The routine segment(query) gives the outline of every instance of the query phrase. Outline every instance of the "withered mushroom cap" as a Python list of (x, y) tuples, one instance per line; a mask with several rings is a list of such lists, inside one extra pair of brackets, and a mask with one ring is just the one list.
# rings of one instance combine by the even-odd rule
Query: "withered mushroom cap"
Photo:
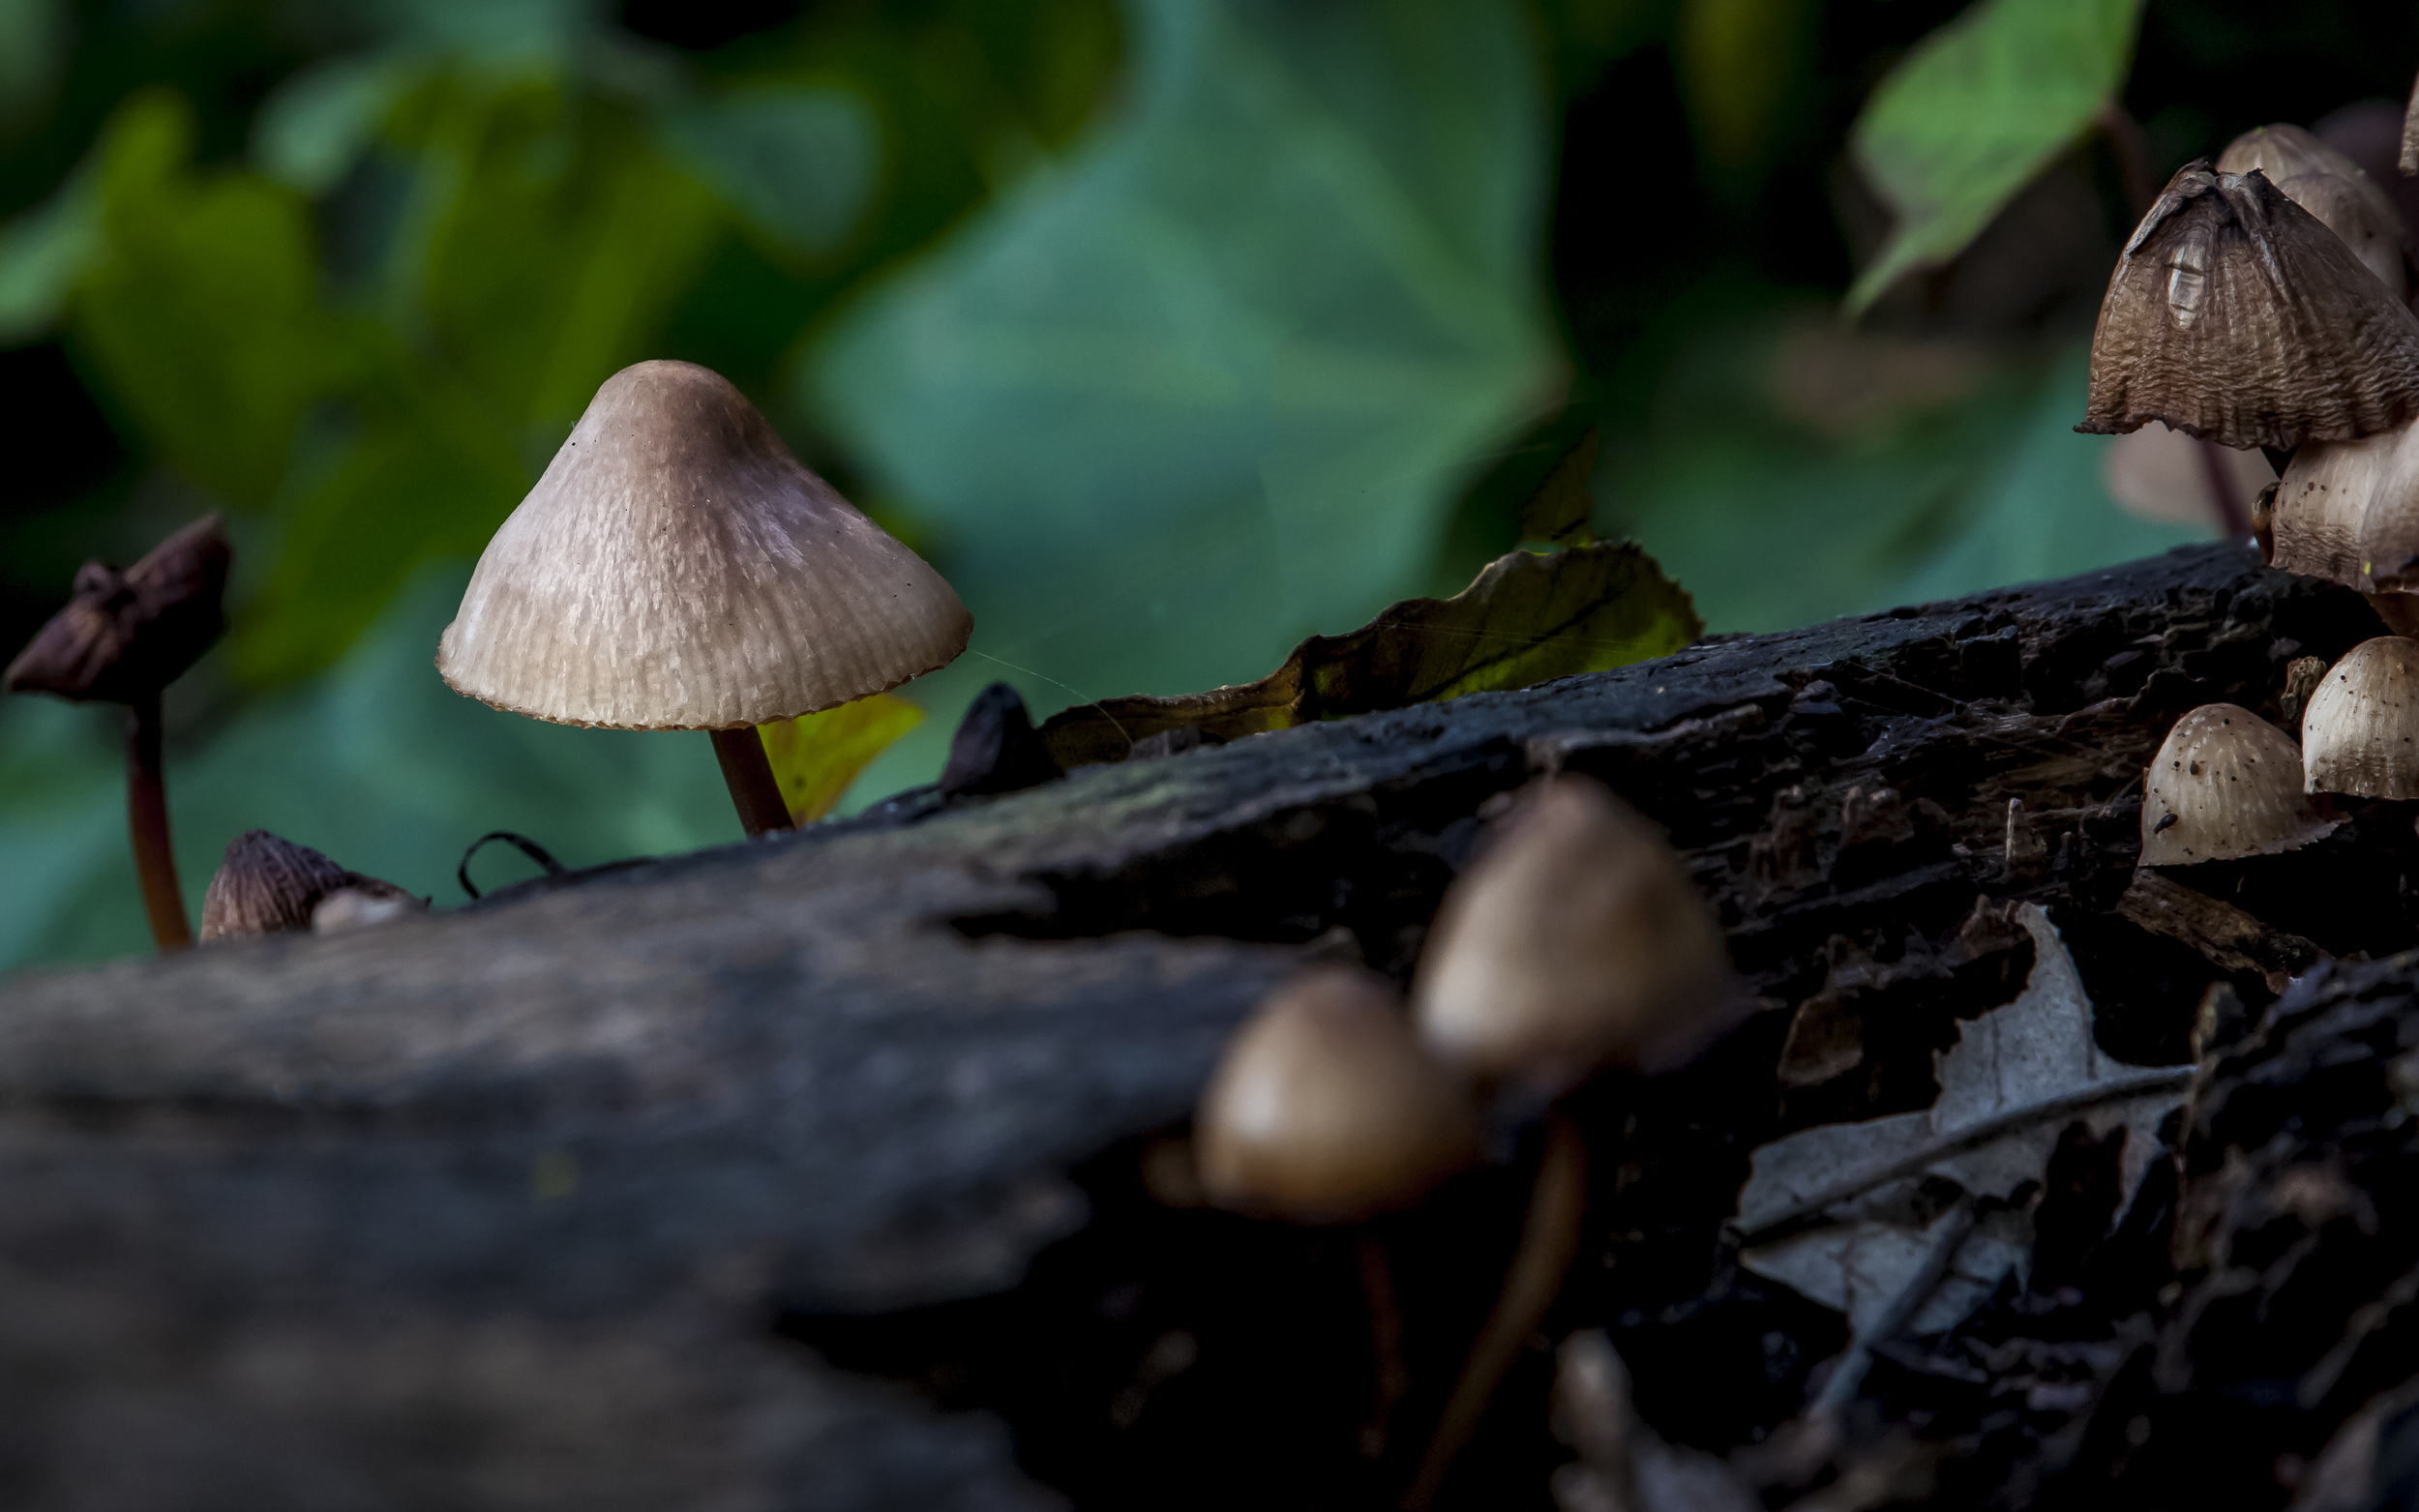
[(395, 884), (348, 871), (323, 853), (260, 829), (245, 832), (230, 842), (204, 896), (199, 939), (311, 930), (318, 904), (336, 892), (351, 890), (367, 899), (408, 900), (413, 907), (425, 907), (425, 903)]
[(2328, 227), (2398, 299), (2407, 294), (2406, 232), (2399, 210), (2384, 191), (2348, 157), (2300, 126), (2282, 124), (2256, 128), (2236, 138), (2215, 162), (2218, 173), (2262, 172), (2279, 190)]
[(124, 572), (91, 560), (76, 573), (71, 602), (49, 620), (8, 667), (3, 677), (10, 692), (45, 692), (70, 700), (130, 703), (153, 696), (194, 665), (224, 629), (223, 597), (232, 555), (215, 512), (174, 533)]
[(2241, 706), (2222, 703), (2197, 707), (2177, 722), (2144, 774), (2140, 863), (2147, 866), (2184, 865), (2285, 852), (2317, 841), (2337, 827), (2337, 821), (2322, 816), (2304, 789), (2301, 754), (2289, 735)]
[(1730, 973), (1722, 932), (1659, 830), (1592, 779), (1564, 775), (1531, 785), (1443, 901), (1414, 982), (1414, 1002), (1421, 1035), (1440, 1054), (1480, 1076), (1568, 1081), (1599, 1064), (1665, 1060), (1717, 1031)]
[(1202, 1099), (1195, 1120), (1196, 1159), (1204, 1192), (1214, 1203), (1234, 1210), (1307, 1222), (1350, 1221), (1412, 1201), (1478, 1154), (1475, 1118), (1462, 1084), (1420, 1047), (1386, 980), (1358, 967), (1324, 965), (1277, 989), (1231, 1042)]
[(2298, 450), (2287, 465), (2271, 506), (2271, 566), (2334, 581), (2373, 594), (2419, 590), (2419, 425), (2406, 424), (2398, 429), (2349, 441), (2314, 442)]
[(759, 411), (721, 375), (688, 363), (651, 360), (622, 371), (604, 384), (539, 482), (486, 548), (455, 619), (441, 635), (436, 666), (455, 690), (509, 711), (565, 724), (630, 728), (726, 729), (770, 723), (865, 697), (947, 664), (965, 648), (972, 621), (947, 581), (796, 460)]
[(2419, 641), (2385, 636), (2360, 643), (2330, 668), (2303, 713), (2302, 743), (2306, 790), (2392, 799), (2419, 798)]
[(2311, 440), (2343, 440), (2389, 430), (2419, 413), (2419, 320), (2380, 283), (2339, 238), (2258, 173), (2218, 174), (2201, 159), (2180, 170), (2128, 242), (2103, 304), (2094, 339), (2084, 432), (2127, 432), (2154, 420), (2228, 446), (2292, 448)]

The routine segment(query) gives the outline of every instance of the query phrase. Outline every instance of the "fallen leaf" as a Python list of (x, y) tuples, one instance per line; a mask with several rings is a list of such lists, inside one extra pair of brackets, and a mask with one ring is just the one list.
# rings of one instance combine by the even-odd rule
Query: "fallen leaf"
[(813, 714), (759, 727), (777, 783), (795, 822), (809, 823), (829, 814), (860, 772), (881, 753), (922, 722), (923, 713), (914, 703), (886, 692)]
[[(1744, 1266), (1847, 1314), (1860, 1340), (1885, 1319), (1930, 1265), (1939, 1269), (1936, 1288), (1915, 1304), (1903, 1326), (1920, 1335), (1950, 1327), (1988, 1296), (2029, 1250), (2029, 1219), (2007, 1204), (2024, 1185), (2041, 1181), (2062, 1128), (2079, 1121), (2098, 1139), (2123, 1128), (2122, 1197), (2128, 1201), (2159, 1149), (2158, 1124), (2181, 1103), (2192, 1067), (2142, 1068), (2116, 1062), (2100, 1052), (2092, 1037), (2092, 1006), (2057, 932), (2038, 905), (2024, 904), (2015, 915), (2036, 943), (2036, 964), (2017, 999), (1963, 1025), (1957, 1044), (1935, 1060), (1940, 1095), (1926, 1111), (1804, 1130), (1756, 1150), (1738, 1206)], [(1969, 1222), (1972, 1230), (1939, 1255), (1953, 1227)], [(1941, 1201), (1939, 1182), (1951, 1183), (1964, 1195), (1954, 1203)]]
[(1679, 650), (1703, 633), (1688, 595), (1633, 544), (1589, 543), (1543, 554), (1515, 550), (1489, 564), (1464, 591), (1448, 600), (1421, 598), (1398, 603), (1359, 630), (1338, 637), (1310, 637), (1276, 672), (1255, 682), (1173, 697), (1134, 696), (1068, 708), (1040, 726), (1044, 741), (1062, 767), (1124, 760), (1136, 743), (1161, 732), (1190, 727), (1226, 741), (1329, 718), (1390, 709), (1479, 692), (1521, 688), (1558, 677), (1606, 669)]

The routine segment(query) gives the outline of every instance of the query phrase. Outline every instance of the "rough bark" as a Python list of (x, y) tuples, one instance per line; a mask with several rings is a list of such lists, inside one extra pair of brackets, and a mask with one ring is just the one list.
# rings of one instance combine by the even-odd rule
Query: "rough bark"
[[(776, 1319), (897, 1318), (1010, 1289), (1091, 1210), (1069, 1172), (1180, 1123), (1229, 1028), (1306, 954), (1348, 952), (1402, 975), (1492, 796), (1557, 767), (1598, 775), (1668, 828), (1720, 914), (1763, 1012), (1674, 1087), (1605, 1168), (1658, 1214), (1652, 1234), (1714, 1232), (1754, 1142), (1812, 1118), (1922, 1104), (1931, 1046), (1955, 1033), (1938, 1002), (1984, 953), (1955, 948), (1981, 894), (2043, 901), (2076, 943), (2111, 1051), (2146, 1061), (2182, 1058), (2175, 995), (2212, 973), (2182, 944), (2104, 950), (2133, 869), (2141, 763), (2183, 709), (2225, 698), (2275, 716), (2287, 660), (2336, 654), (2380, 628), (2357, 596), (2262, 570), (2243, 548), (2211, 546), (2087, 577), (1761, 637), (1719, 638), (1643, 666), (1104, 767), (999, 798), (909, 794), (852, 822), (515, 888), (471, 907), (332, 937), (285, 936), (4, 985), (0, 1011), (0, 1500), (16, 1507), (1024, 1507), (1054, 1499), (1022, 1474), (1001, 1423), (838, 1368), (775, 1331)], [(2334, 949), (2320, 927), (2266, 920)]]

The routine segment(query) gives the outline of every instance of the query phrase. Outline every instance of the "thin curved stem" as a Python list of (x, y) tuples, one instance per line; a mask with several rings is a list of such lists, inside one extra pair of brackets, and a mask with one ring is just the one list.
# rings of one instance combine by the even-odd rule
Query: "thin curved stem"
[(771, 831), (796, 827), (774, 776), (759, 731), (754, 726), (710, 730), (713, 746), (728, 787), (746, 835), (752, 840)]
[(1433, 1501), (1458, 1455), (1476, 1430), (1506, 1373), (1556, 1296), (1578, 1247), (1587, 1193), (1585, 1141), (1574, 1124), (1559, 1112), (1549, 1117), (1545, 1144), (1521, 1239), (1492, 1313), (1480, 1332), (1431, 1439), (1418, 1475), (1401, 1502), (1405, 1512), (1420, 1512)]
[(145, 908), (157, 948), (164, 954), (191, 946), (192, 933), (173, 861), (162, 762), (161, 703), (155, 692), (127, 707), (128, 773), (128, 811), (130, 834)]

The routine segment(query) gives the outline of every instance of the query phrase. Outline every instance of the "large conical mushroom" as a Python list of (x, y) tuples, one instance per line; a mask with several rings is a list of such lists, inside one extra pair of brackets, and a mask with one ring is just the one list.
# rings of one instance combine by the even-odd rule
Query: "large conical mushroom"
[(2176, 723), (2144, 775), (2140, 862), (2146, 866), (2183, 865), (2281, 853), (2313, 843), (2334, 830), (2338, 822), (2324, 817), (2305, 792), (2301, 754), (2289, 736), (2243, 707), (2221, 703), (2197, 707)]
[(1533, 785), (1443, 901), (1413, 987), (1421, 1034), (1440, 1054), (1483, 1078), (1521, 1077), (1547, 1083), (1574, 1079), (1598, 1065), (1660, 1060), (1710, 1035), (1730, 975), (1722, 933), (1671, 848), (1657, 828), (1592, 779), (1566, 775)]
[(455, 619), (441, 635), (436, 665), (450, 687), (502, 709), (558, 723), (620, 728), (709, 730), (743, 825), (751, 836), (791, 824), (755, 726), (851, 702), (944, 666), (965, 648), (972, 621), (946, 580), (796, 460), (759, 411), (720, 374), (685, 362), (648, 361), (622, 371), (604, 384), (539, 482), (486, 548)]
[(2419, 641), (2387, 636), (2360, 643), (2329, 669), (2303, 715), (2302, 745), (2306, 790), (2399, 800), (2419, 797)]
[(126, 706), (130, 835), (148, 920), (157, 947), (165, 952), (190, 945), (192, 933), (173, 861), (163, 768), (161, 700), (163, 690), (198, 659), (224, 629), (223, 598), (232, 556), (215, 513), (177, 532), (123, 573), (93, 560), (77, 571), (72, 601), (40, 631), (4, 672), (8, 691), (46, 693), (73, 701), (113, 702)]
[(2260, 171), (2276, 188), (2335, 233), (2399, 300), (2408, 294), (2407, 237), (2399, 210), (2388, 195), (2351, 159), (2300, 126), (2279, 124), (2255, 129), (2237, 137), (2215, 162), (2219, 174)]
[(2095, 332), (2084, 432), (2121, 433), (2157, 419), (2177, 430), (2234, 447), (2295, 448), (2310, 440), (2348, 439), (2388, 430), (2419, 413), (2419, 323), (2338, 237), (2258, 173), (2221, 174), (2201, 159), (2180, 170), (2130, 239), (2110, 282)]

